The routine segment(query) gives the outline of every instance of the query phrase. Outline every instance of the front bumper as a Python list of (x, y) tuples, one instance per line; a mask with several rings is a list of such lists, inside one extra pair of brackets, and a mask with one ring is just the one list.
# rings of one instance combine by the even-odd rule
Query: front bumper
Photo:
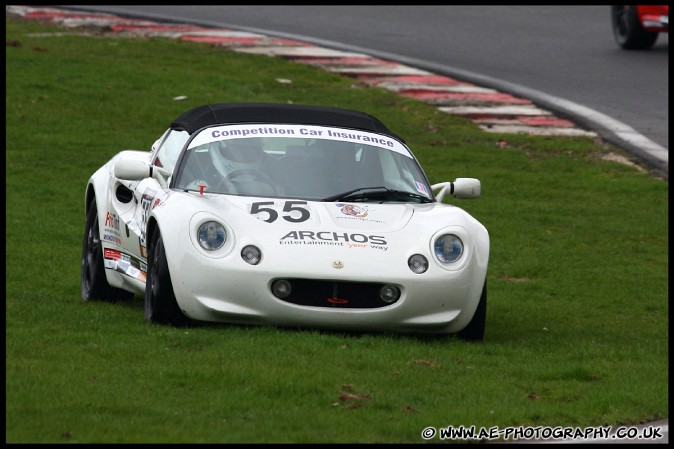
[[(449, 333), (460, 331), (472, 318), (480, 298), (486, 274), (486, 264), (480, 264), (477, 257), (473, 257), (459, 271), (449, 271), (432, 266), (422, 275), (412, 273), (407, 266), (405, 257), (390, 258), (402, 263), (381, 265), (376, 270), (360, 261), (357, 254), (337, 254), (345, 266), (339, 270), (332, 268), (331, 262), (336, 254), (332, 252), (321, 264), (318, 256), (308, 264), (290, 256), (284, 260), (274, 260), (274, 256), (253, 267), (245, 263), (234, 250), (228, 257), (217, 259), (205, 259), (196, 254), (188, 254), (181, 265), (185, 269), (173, 268), (171, 274), (178, 303), (185, 314), (194, 320), (250, 324), (327, 328), (344, 330)], [(276, 298), (272, 292), (272, 283), (278, 279), (297, 279), (348, 282), (357, 288), (357, 283), (380, 284), (393, 284), (401, 290), (400, 298), (392, 304), (366, 308), (350, 302), (328, 302), (332, 297), (327, 297), (325, 306), (295, 304)]]

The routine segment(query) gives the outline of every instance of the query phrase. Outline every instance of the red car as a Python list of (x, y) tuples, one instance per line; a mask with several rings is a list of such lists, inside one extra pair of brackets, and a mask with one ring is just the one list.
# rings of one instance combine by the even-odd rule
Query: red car
[(654, 45), (660, 32), (668, 32), (668, 5), (613, 5), (611, 8), (611, 15), (613, 32), (616, 41), (622, 48), (630, 50), (648, 49)]

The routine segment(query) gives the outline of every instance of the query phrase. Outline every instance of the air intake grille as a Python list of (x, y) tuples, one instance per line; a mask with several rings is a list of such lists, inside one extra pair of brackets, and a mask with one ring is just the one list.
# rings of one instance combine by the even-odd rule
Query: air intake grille
[(345, 309), (350, 308), (366, 309), (386, 307), (392, 304), (383, 301), (380, 296), (381, 288), (386, 284), (372, 283), (348, 282), (324, 280), (294, 279), (286, 279), (292, 286), (292, 291), (290, 295), (282, 300), (291, 303), (303, 306), (321, 307)]

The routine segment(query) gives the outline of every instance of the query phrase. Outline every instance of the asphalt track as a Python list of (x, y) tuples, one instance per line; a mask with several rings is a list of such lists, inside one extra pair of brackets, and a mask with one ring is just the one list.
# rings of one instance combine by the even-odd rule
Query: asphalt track
[[(583, 129), (597, 112), (575, 104), (565, 106), (576, 111), (574, 123), (559, 117), (539, 107), (549, 102), (552, 111), (559, 114), (559, 106), (565, 100), (548, 98), (545, 102), (534, 90), (511, 86), (507, 94), (483, 86), (487, 84), (495, 87), (498, 83), (482, 83), (484, 77), (462, 73), (455, 79), (442, 70), (435, 71), (427, 64), (421, 67), (369, 53), (365, 50), (354, 52), (335, 50), (335, 46), (323, 47), (301, 41), (299, 36), (284, 40), (256, 32), (239, 32), (221, 28), (185, 27), (185, 22), (170, 25), (140, 20), (127, 20), (117, 16), (102, 16), (44, 7), (7, 7), (6, 11), (28, 18), (51, 21), (72, 27), (94, 27), (119, 33), (137, 33), (186, 39), (213, 45), (230, 46), (232, 50), (295, 59), (299, 62), (317, 65), (331, 71), (358, 78), (361, 82), (370, 83), (437, 105), (442, 112), (464, 114), (478, 123), (487, 132), (523, 132), (536, 134), (592, 136), (594, 132)], [(638, 425), (615, 426), (607, 435), (593, 438), (539, 439), (523, 439), (515, 442), (526, 444), (668, 444), (668, 419)], [(646, 154), (645, 160), (654, 163), (656, 172), (668, 174), (668, 158), (652, 148), (649, 138), (635, 138), (636, 131), (616, 121), (616, 126), (629, 135), (631, 142), (627, 149), (635, 145)], [(477, 108), (480, 112), (466, 113), (466, 108)], [(538, 97), (536, 106), (529, 96)], [(95, 11), (96, 7), (87, 7), (86, 10)], [(505, 113), (498, 113), (504, 109), (511, 108)], [(624, 438), (631, 432), (634, 437)], [(583, 114), (589, 116), (582, 120)]]
[[(667, 75), (668, 33), (662, 33), (652, 51), (630, 52), (619, 49), (613, 40), (608, 5), (555, 5), (537, 6), (493, 5), (410, 5), (392, 6), (366, 5), (211, 5), (173, 6), (109, 5), (91, 6), (79, 5), (74, 8), (170, 21), (179, 21), (208, 26), (215, 26), (308, 42), (324, 48), (368, 55), (441, 75), (526, 99), (561, 118), (570, 120), (583, 129), (594, 131), (606, 140), (630, 152), (653, 168), (661, 176), (668, 178), (668, 86)], [(519, 109), (500, 111), (502, 123), (491, 126), (491, 132), (499, 132)], [(547, 124), (543, 121), (536, 126), (540, 129)], [(475, 103), (477, 92), (469, 99)], [(493, 97), (492, 102), (505, 102)], [(525, 127), (516, 132), (529, 132)]]

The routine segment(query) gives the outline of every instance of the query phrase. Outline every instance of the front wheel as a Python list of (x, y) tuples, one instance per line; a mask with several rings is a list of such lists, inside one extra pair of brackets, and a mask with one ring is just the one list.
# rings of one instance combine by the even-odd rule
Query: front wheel
[(152, 235), (148, 256), (147, 279), (145, 293), (144, 310), (146, 318), (150, 321), (160, 324), (165, 324), (180, 327), (186, 326), (189, 322), (188, 318), (185, 316), (179, 307), (172, 286), (172, 282), (168, 266), (164, 245), (158, 228)]
[(458, 338), (469, 341), (482, 341), (484, 337), (486, 318), (487, 294), (487, 281), (485, 280), (482, 293), (477, 308), (473, 317), (465, 328), (458, 332)]
[(641, 50), (651, 48), (654, 44), (658, 36), (658, 32), (649, 32), (644, 30), (640, 22), (637, 11), (636, 6), (632, 5), (615, 5), (611, 7), (611, 18), (613, 31), (616, 42), (624, 49), (633, 50)]
[(83, 244), (81, 267), (81, 292), (83, 301), (98, 300), (112, 301), (117, 300), (128, 300), (133, 297), (133, 293), (117, 288), (110, 286), (106, 277), (104, 263), (103, 247), (100, 239), (99, 224), (96, 201), (94, 197), (91, 201), (87, 214)]

